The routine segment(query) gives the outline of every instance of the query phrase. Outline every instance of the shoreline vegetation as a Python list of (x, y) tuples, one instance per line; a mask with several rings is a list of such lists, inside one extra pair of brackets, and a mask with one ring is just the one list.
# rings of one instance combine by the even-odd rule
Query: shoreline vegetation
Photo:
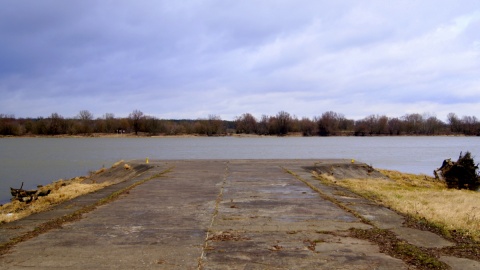
[[(136, 135), (133, 133), (118, 134), (100, 133), (89, 133), (91, 134), (75, 135), (64, 134), (58, 135), (36, 135), (28, 134), (15, 136), (11, 135), (0, 135), (0, 138), (59, 138), (57, 139), (66, 138), (80, 138), (78, 139), (87, 138), (136, 138), (196, 138), (219, 137), (249, 138), (285, 137), (287, 138), (302, 137), (315, 137), (313, 136), (305, 136), (300, 133), (290, 133), (281, 136), (275, 135), (242, 134), (233, 133), (229, 134), (208, 136), (203, 134), (191, 134), (169, 135), (164, 134), (152, 135), (144, 133), (140, 133)], [(393, 136), (387, 135), (377, 135), (361, 136), (364, 137), (432, 137), (436, 136), (449, 137), (470, 137), (472, 136), (461, 134), (448, 134), (426, 135), (405, 134), (403, 135), (397, 135)], [(352, 135), (337, 135), (335, 136), (327, 136), (330, 137), (359, 137)], [(314, 136), (317, 137), (325, 137), (323, 136)]]
[(331, 111), (326, 112), (318, 116), (311, 118), (304, 117), (300, 118), (282, 110), (273, 116), (262, 115), (259, 119), (248, 112), (236, 117), (233, 121), (223, 120), (217, 115), (210, 115), (206, 118), (194, 119), (160, 119), (154, 116), (149, 116), (138, 110), (134, 110), (128, 117), (115, 117), (113, 113), (106, 113), (101, 117), (95, 118), (92, 113), (87, 110), (81, 110), (77, 116), (70, 118), (66, 118), (57, 113), (52, 113), (49, 117), (23, 118), (17, 118), (13, 115), (0, 114), (0, 136), (5, 137), (76, 137), (133, 137), (144, 136), (148, 137), (167, 136), (307, 136), (436, 136), (440, 135), (457, 136), (480, 136), (480, 122), (476, 116), (466, 116), (460, 117), (453, 113), (449, 113), (445, 122), (430, 114), (423, 114), (413, 113), (398, 117), (388, 117), (384, 115), (371, 115), (359, 120), (348, 119), (342, 114)]

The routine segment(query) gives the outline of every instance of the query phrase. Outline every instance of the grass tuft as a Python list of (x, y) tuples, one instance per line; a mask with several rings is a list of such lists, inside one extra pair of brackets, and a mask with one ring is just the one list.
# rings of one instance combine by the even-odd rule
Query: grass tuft
[(124, 160), (120, 160), (116, 162), (112, 165), (112, 168), (116, 168), (117, 167), (123, 163), (124, 163)]

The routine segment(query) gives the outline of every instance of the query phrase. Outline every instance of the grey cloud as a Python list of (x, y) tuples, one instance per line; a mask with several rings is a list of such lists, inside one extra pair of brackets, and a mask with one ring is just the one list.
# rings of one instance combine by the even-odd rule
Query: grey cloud
[[(444, 111), (444, 103), (453, 106), (478, 98), (479, 81), (475, 78), (480, 70), (479, 8), (476, 1), (371, 1), (364, 3), (353, 1), (214, 1), (20, 1), (0, 1), (7, 8), (0, 10), (0, 38), (5, 41), (0, 44), (0, 113), (13, 113), (20, 116), (47, 115), (55, 110), (64, 115), (73, 115), (82, 109), (89, 109), (97, 115), (110, 112), (120, 115), (137, 108), (158, 116), (200, 117), (202, 113), (220, 114), (230, 117), (246, 112), (272, 114), (277, 110), (285, 110), (299, 116), (312, 116), (330, 110), (355, 115), (359, 113), (390, 113), (373, 109), (406, 108), (405, 103), (429, 102)], [(372, 101), (390, 106), (370, 106), (368, 112), (364, 105)]]

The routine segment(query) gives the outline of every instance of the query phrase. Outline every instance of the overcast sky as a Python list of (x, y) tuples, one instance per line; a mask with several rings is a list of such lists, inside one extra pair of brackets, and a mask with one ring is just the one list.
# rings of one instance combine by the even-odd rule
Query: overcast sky
[(274, 115), (283, 110), (300, 118), (318, 116), (327, 111), (336, 111), (351, 119), (359, 119), (374, 114), (398, 117), (410, 113), (428, 113), (445, 121), (449, 112), (480, 117), (480, 2), (476, 0), (401, 0), (396, 1), (264, 0), (216, 0), (182, 1), (138, 0), (133, 1), (111, 0), (77, 0), (0, 0), (0, 113), (13, 114), (17, 117), (46, 117), (55, 112), (66, 117), (73, 117), (81, 110), (89, 110), (96, 118), (110, 112), (119, 117), (126, 116), (135, 109), (160, 118), (177, 119), (181, 118), (196, 119), (216, 115), (229, 120), (248, 112), (255, 116)]

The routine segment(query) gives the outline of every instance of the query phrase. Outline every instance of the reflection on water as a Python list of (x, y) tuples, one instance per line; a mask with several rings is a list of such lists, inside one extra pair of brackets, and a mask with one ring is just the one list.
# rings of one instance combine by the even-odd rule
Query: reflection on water
[(37, 184), (46, 184), (61, 178), (69, 178), (80, 175), (86, 175), (89, 171), (98, 169), (103, 166), (109, 167), (118, 160), (143, 159), (147, 158), (154, 159), (301, 159), (342, 158), (359, 160), (378, 168), (384, 168), (416, 173), (432, 174), (433, 169), (438, 168), (445, 157), (456, 159), (461, 151), (470, 151), (474, 157), (480, 157), (480, 137), (309, 137), (266, 137), (248, 138), (226, 137), (197, 137), (193, 138), (4, 138), (0, 139), (0, 203), (9, 199), (9, 187), (20, 187), (22, 181), (26, 189), (35, 188)]

